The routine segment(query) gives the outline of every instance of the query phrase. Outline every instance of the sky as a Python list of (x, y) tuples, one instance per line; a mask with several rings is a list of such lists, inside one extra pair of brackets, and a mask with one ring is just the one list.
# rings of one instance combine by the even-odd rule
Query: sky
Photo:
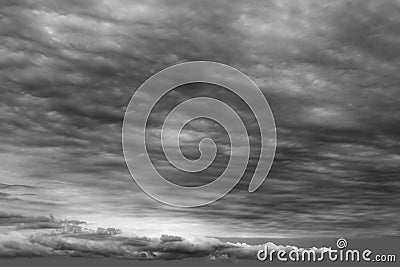
[[(183, 236), (192, 235), (220, 237), (381, 236), (398, 236), (400, 232), (399, 211), (400, 131), (400, 60), (400, 2), (371, 0), (301, 1), (230, 1), (226, 0), (212, 1), (62, 1), (19, 0), (1, 2), (0, 77), (0, 220), (7, 218), (35, 218), (52, 214), (59, 219), (85, 221), (88, 227), (115, 227), (131, 233), (140, 233), (149, 237), (164, 234)], [(233, 66), (247, 75), (258, 85), (268, 101), (275, 119), (277, 135), (276, 155), (268, 178), (255, 193), (249, 194), (247, 189), (257, 156), (259, 137), (254, 120), (247, 107), (223, 88), (208, 84), (192, 84), (177, 88), (158, 103), (150, 117), (147, 130), (151, 141), (158, 136), (162, 118), (175, 105), (193, 96), (212, 96), (231, 104), (248, 126), (252, 142), (250, 164), (240, 184), (226, 197), (205, 207), (184, 209), (164, 205), (147, 196), (131, 178), (123, 156), (121, 136), (123, 118), (130, 99), (137, 88), (152, 75), (171, 65), (196, 60), (214, 61)], [(157, 140), (149, 143), (148, 149), (155, 162), (174, 182), (192, 186), (207, 184), (222, 172), (227, 160), (224, 150), (229, 143), (222, 127), (213, 121), (201, 119), (190, 122), (182, 132), (182, 150), (187, 157), (198, 157), (198, 142), (205, 137), (214, 138), (218, 148), (217, 159), (208, 170), (192, 179), (166, 165)], [(5, 224), (17, 227), (21, 222), (17, 220)]]

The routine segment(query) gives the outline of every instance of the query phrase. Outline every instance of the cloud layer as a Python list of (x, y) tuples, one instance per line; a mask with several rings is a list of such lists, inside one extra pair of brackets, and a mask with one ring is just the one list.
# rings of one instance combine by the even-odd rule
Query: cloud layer
[[(0, 201), (2, 211), (17, 211), (21, 214), (47, 214), (51, 212), (63, 218), (72, 217), (120, 227), (129, 227), (132, 220), (150, 232), (167, 230), (225, 236), (294, 235), (398, 235), (400, 231), (398, 193), (400, 186), (398, 175), (400, 169), (399, 108), (400, 2), (395, 0), (277, 1), (177, 1), (73, 1), (19, 0), (1, 2), (0, 81)], [(253, 132), (254, 145), (253, 158), (242, 182), (231, 194), (211, 206), (193, 210), (179, 210), (164, 206), (150, 199), (132, 182), (122, 156), (121, 129), (125, 109), (135, 89), (151, 75), (170, 65), (191, 60), (211, 60), (234, 66), (252, 78), (262, 90), (270, 104), (277, 124), (278, 144), (275, 161), (268, 179), (256, 194), (247, 194), (247, 186), (257, 154), (257, 132)], [(226, 161), (223, 152), (227, 143), (222, 129), (210, 122), (194, 122), (184, 130), (183, 149), (189, 157), (196, 157), (199, 138), (206, 136), (215, 138), (221, 149), (219, 159), (208, 172), (188, 182), (185, 175), (166, 167), (155, 145), (149, 147), (160, 167), (176, 182), (197, 185), (209, 182), (221, 172)], [(148, 130), (157, 136), (158, 116), (195, 92), (228, 99), (250, 125), (252, 117), (239, 102), (215, 89), (195, 86), (188, 95), (181, 91), (166, 97), (154, 114)]]
[[(8, 231), (0, 234), (0, 257), (31, 257), (54, 256), (89, 257), (108, 257), (124, 259), (149, 260), (175, 260), (189, 258), (207, 258), (211, 260), (248, 259), (257, 260), (257, 253), (260, 249), (264, 249), (264, 244), (256, 245), (250, 245), (242, 243), (223, 242), (214, 238), (194, 237), (187, 239), (178, 236), (162, 235), (156, 239), (144, 236), (125, 236), (120, 230), (113, 228), (99, 228), (95, 231), (87, 229), (84, 222), (59, 220), (52, 217), (26, 217), (9, 214), (1, 214), (1, 219), (9, 222), (2, 225), (2, 229), (7, 226)], [(265, 244), (270, 249), (283, 249), (287, 251), (295, 250), (299, 251), (303, 250), (294, 246), (282, 246), (269, 243)], [(321, 249), (314, 248), (316, 253), (320, 253)]]

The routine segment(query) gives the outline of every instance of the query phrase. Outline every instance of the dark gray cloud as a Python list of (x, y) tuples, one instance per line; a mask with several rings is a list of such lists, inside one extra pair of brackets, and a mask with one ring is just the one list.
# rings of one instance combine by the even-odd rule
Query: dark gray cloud
[[(2, 210), (31, 214), (53, 213), (64, 218), (71, 216), (106, 225), (130, 226), (134, 220), (139, 230), (155, 231), (158, 225), (179, 235), (179, 231), (222, 236), (245, 235), (399, 235), (400, 224), (397, 218), (400, 162), (399, 107), (399, 1), (302, 1), (122, 1), (117, 4), (112, 1), (36, 1), (22, 0), (1, 2), (0, 81), (0, 182), (0, 199)], [(125, 109), (135, 89), (150, 76), (165, 67), (190, 60), (210, 60), (232, 65), (250, 76), (262, 90), (270, 103), (277, 125), (278, 143), (275, 161), (269, 177), (262, 187), (254, 194), (247, 194), (246, 188), (257, 157), (257, 131), (252, 131), (252, 159), (242, 183), (229, 195), (209, 207), (179, 210), (159, 204), (149, 198), (132, 182), (122, 156), (121, 129)], [(188, 156), (196, 157), (198, 140), (206, 135), (216, 140), (220, 148), (218, 160), (208, 171), (190, 181), (167, 165), (157, 146), (150, 146), (149, 150), (155, 155), (153, 159), (174, 181), (197, 185), (210, 181), (220, 173), (226, 162), (223, 151), (227, 142), (221, 128), (211, 122), (194, 122), (183, 131), (189, 138), (181, 146)], [(191, 93), (176, 92), (160, 102), (148, 130), (157, 138), (157, 127), (165, 111), (191, 96), (206, 94), (229, 101), (253, 130), (252, 117), (239, 101), (215, 89), (193, 86)]]

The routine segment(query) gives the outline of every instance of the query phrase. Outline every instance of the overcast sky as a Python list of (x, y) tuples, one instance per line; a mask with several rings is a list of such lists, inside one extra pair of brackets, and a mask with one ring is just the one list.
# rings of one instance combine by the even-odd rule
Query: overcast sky
[[(396, 235), (400, 234), (399, 211), (400, 131), (400, 2), (375, 0), (299, 1), (224, 1), (152, 1), (54, 1), (2, 1), (0, 15), (1, 26), (0, 53), (0, 210), (5, 213), (28, 215), (47, 215), (51, 213), (60, 218), (83, 220), (96, 225), (112, 226), (148, 234), (172, 233), (182, 235), (189, 233), (212, 236), (247, 236)], [(223, 199), (203, 208), (179, 209), (160, 204), (143, 193), (131, 178), (122, 154), (121, 130), (124, 113), (131, 97), (140, 84), (153, 74), (171, 65), (192, 60), (210, 60), (230, 65), (242, 71), (256, 82), (268, 100), (274, 115), (277, 128), (277, 152), (269, 177), (257, 192), (249, 195), (247, 188), (252, 168), (248, 169), (242, 183)], [(191, 96), (210, 95), (230, 102), (251, 128), (255, 125), (245, 106), (222, 89), (215, 86), (194, 84), (169, 95), (157, 106), (149, 124), (149, 133), (157, 133), (162, 113)], [(213, 137), (223, 151), (227, 138), (222, 128), (210, 121), (201, 120), (186, 126), (183, 150), (188, 156), (196, 157), (198, 140), (203, 137)], [(182, 174), (165, 170), (176, 182), (197, 185), (212, 181), (226, 165), (226, 157), (220, 156), (207, 172), (188, 182)], [(152, 142), (148, 148), (156, 159), (161, 146)], [(257, 130), (251, 156), (257, 156)]]

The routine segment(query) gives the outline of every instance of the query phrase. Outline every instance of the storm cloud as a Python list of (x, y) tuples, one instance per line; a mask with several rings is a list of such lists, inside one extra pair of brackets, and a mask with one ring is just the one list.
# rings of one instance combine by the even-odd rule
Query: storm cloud
[[(400, 61), (400, 2), (371, 0), (305, 1), (176, 1), (39, 1), (19, 0), (1, 2), (0, 79), (0, 209), (5, 212), (14, 211), (27, 216), (52, 213), (60, 217), (89, 221), (105, 226), (130, 227), (135, 220), (135, 230), (161, 234), (165, 230), (170, 233), (191, 232), (213, 236), (299, 236), (344, 234), (357, 236), (398, 235), (400, 230), (399, 210), (400, 124)], [(124, 113), (131, 97), (140, 84), (160, 70), (171, 65), (192, 60), (210, 60), (230, 65), (242, 71), (256, 82), (268, 100), (274, 115), (278, 134), (276, 158), (268, 179), (256, 193), (248, 194), (246, 189), (257, 155), (257, 131), (255, 131), (251, 163), (241, 184), (223, 199), (209, 206), (195, 209), (175, 209), (153, 201), (132, 181), (122, 155), (121, 130)], [(188, 157), (196, 157), (198, 140), (206, 136), (214, 138), (222, 151), (227, 144), (223, 130), (210, 121), (194, 122), (185, 129), (188, 137), (182, 146)], [(175, 180), (192, 185), (204, 184), (217, 177), (227, 160), (221, 155), (208, 172), (192, 181), (185, 180), (185, 176), (169, 169), (164, 170)], [(156, 137), (160, 115), (189, 96), (179, 91), (160, 102), (149, 127)], [(214, 88), (192, 85), (193, 92), (229, 99), (252, 128), (252, 117), (240, 103)], [(67, 245), (66, 236), (37, 236), (40, 253), (52, 253), (59, 244)], [(224, 249), (237, 249), (215, 241), (217, 245), (206, 245), (205, 254), (220, 246)], [(161, 168), (165, 162), (155, 146), (149, 146)], [(31, 241), (17, 232), (11, 239), (19, 240), (29, 248)], [(117, 246), (110, 253), (119, 255), (123, 241), (108, 241)], [(87, 244), (80, 239), (71, 246), (78, 246), (88, 253)], [(158, 247), (163, 241), (155, 241)]]

